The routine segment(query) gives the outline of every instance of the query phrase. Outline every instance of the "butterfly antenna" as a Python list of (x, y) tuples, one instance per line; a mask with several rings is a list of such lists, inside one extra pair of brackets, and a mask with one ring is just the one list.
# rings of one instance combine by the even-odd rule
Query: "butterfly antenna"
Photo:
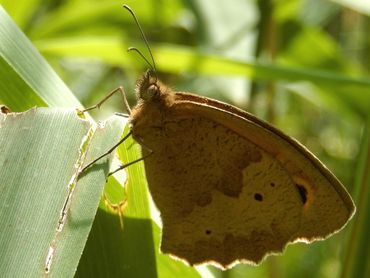
[(157, 73), (155, 61), (150, 47), (146, 37), (140, 24), (135, 14), (131, 8), (128, 5), (124, 4), (123, 7), (128, 10), (134, 19), (135, 22), (140, 31), (142, 37), (144, 41), (150, 55), (152, 62), (152, 64), (149, 62), (147, 58), (143, 55), (141, 51), (139, 51), (136, 47), (132, 47), (128, 48), (128, 51), (134, 51), (138, 53), (146, 62), (150, 67), (153, 72), (154, 72), (156, 80), (157, 80)]
[(134, 51), (140, 55), (138, 56), (141, 56), (145, 62), (149, 65), (150, 69), (155, 72), (155, 70), (152, 65), (148, 60), (142, 53), (140, 50), (135, 47), (130, 47), (126, 50), (128, 51), (131, 52), (129, 51)]

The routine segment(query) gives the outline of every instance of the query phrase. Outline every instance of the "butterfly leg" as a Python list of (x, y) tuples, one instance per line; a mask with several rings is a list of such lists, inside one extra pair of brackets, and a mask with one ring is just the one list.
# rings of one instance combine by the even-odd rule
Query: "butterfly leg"
[(148, 154), (145, 155), (138, 159), (132, 161), (126, 164), (124, 164), (119, 167), (113, 171), (108, 174), (108, 177), (121, 170), (127, 167), (145, 159), (151, 155), (153, 154), (153, 150), (152, 150), (144, 144), (140, 138), (136, 138), (136, 141), (144, 148), (148, 151)]
[[(119, 87), (113, 90), (99, 102), (97, 104), (82, 110), (82, 113), (98, 108), (99, 109), (101, 105), (117, 92), (120, 92), (122, 96), (125, 107), (129, 114), (128, 115), (120, 113), (116, 113), (116, 115), (123, 117), (128, 117), (131, 113), (131, 109), (128, 103), (125, 92), (122, 86)], [(80, 172), (80, 174), (83, 172), (92, 165), (99, 160), (109, 154), (123, 142), (131, 135), (131, 132), (130, 132), (110, 149), (105, 153), (95, 159), (83, 168)]]
[(82, 112), (86, 112), (97, 108), (101, 108), (99, 107), (112, 96), (116, 93), (119, 92), (121, 93), (125, 107), (129, 115), (131, 114), (131, 109), (128, 103), (126, 95), (124, 90), (122, 86), (120, 86), (112, 91), (99, 102), (97, 104), (82, 110)]
[(130, 115), (128, 114), (117, 112), (113, 113), (117, 116), (124, 117), (125, 118), (129, 118)]
[[(127, 205), (127, 199), (122, 200), (118, 203), (112, 203), (106, 195), (107, 194), (103, 193), (104, 203), (119, 215), (121, 229), (123, 229), (123, 214), (124, 210)], [(109, 173), (108, 174), (106, 180), (110, 176), (119, 171), (148, 157), (153, 153), (153, 151), (143, 143), (141, 139), (140, 138), (135, 140), (144, 148), (148, 151), (148, 154), (140, 158), (123, 165), (122, 165), (113, 171)], [(127, 192), (127, 186), (125, 186), (124, 189), (126, 193), (126, 197), (128, 195)], [(131, 130), (130, 133), (128, 134), (131, 134)]]
[(127, 134), (127, 135), (122, 138), (119, 142), (112, 147), (106, 152), (100, 156), (98, 157), (88, 164), (81, 169), (80, 173), (84, 172), (84, 171), (96, 162), (102, 158), (108, 155), (112, 152), (121, 144), (132, 134), (131, 131)]

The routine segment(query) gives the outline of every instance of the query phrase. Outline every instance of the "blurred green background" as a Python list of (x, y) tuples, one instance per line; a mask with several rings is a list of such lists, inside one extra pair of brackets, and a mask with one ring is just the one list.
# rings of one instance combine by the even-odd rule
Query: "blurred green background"
[[(262, 0), (258, 1), (206, 0), (124, 1), (136, 12), (152, 48), (160, 79), (178, 91), (187, 91), (221, 100), (233, 104), (270, 122), (303, 143), (333, 171), (351, 193), (357, 206), (357, 213), (345, 229), (328, 240), (307, 245), (301, 243), (288, 246), (284, 254), (280, 256), (270, 256), (259, 266), (240, 265), (224, 273), (211, 269), (215, 277), (370, 277), (369, 219), (370, 215), (370, 151), (369, 147), (370, 107), (370, 81), (369, 77), (370, 55), (370, 1), (324, 0)], [(95, 104), (109, 92), (119, 86), (124, 87), (131, 104), (135, 103), (134, 84), (148, 66), (136, 53), (126, 53), (129, 46), (139, 47), (147, 57), (148, 55), (138, 29), (129, 13), (123, 9), (121, 1), (53, 0), (0, 0), (0, 3), (85, 107)], [(117, 111), (124, 112), (121, 100), (118, 96), (107, 103), (96, 117), (103, 117)], [(0, 101), (17, 110), (0, 95)], [(37, 104), (30, 102), (28, 108)]]

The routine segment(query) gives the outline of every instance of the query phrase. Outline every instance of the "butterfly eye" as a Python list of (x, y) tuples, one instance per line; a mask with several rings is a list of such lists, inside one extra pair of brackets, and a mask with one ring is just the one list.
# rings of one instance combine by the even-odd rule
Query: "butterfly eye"
[(155, 97), (159, 95), (159, 87), (155, 84), (151, 84), (148, 88), (147, 90), (148, 94), (149, 97), (151, 98)]

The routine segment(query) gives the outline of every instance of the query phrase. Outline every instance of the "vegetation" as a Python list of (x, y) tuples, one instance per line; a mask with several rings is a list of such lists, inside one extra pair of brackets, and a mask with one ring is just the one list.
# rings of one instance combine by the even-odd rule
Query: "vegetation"
[[(88, 240), (81, 258), (65, 268), (78, 268), (75, 276), (84, 277), (90, 275), (106, 277), (124, 276), (141, 277), (192, 277), (212, 275), (218, 277), (370, 277), (369, 219), (370, 215), (370, 81), (369, 76), (370, 54), (369, 20), (370, 6), (366, 1), (324, 0), (300, 0), (216, 1), (142, 0), (125, 2), (136, 12), (151, 45), (160, 79), (179, 91), (187, 91), (226, 101), (253, 113), (275, 125), (304, 144), (324, 162), (344, 184), (354, 198), (357, 208), (356, 214), (347, 227), (328, 240), (307, 245), (301, 243), (288, 246), (283, 255), (269, 257), (259, 266), (240, 265), (224, 272), (215, 269), (202, 267), (199, 272), (158, 253), (160, 231), (156, 223), (151, 220), (156, 218), (150, 205), (141, 163), (128, 168), (129, 181), (124, 191), (115, 178), (110, 178), (105, 190), (110, 202), (118, 202), (127, 197), (128, 201), (124, 210), (123, 233), (119, 213), (102, 199)], [(128, 46), (135, 46), (147, 54), (142, 38), (132, 18), (122, 7), (122, 2), (113, 0), (95, 1), (76, 0), (62, 1), (16, 1), (0, 0), (0, 97), (0, 101), (15, 111), (24, 111), (34, 106), (71, 107), (91, 106), (116, 87), (123, 85), (131, 103), (135, 103), (134, 88), (136, 80), (147, 69), (147, 64), (135, 53), (127, 53)], [(109, 102), (93, 116), (102, 118), (116, 111), (125, 112), (121, 100), (118, 96)], [(140, 156), (136, 144), (130, 140), (120, 150), (120, 158), (129, 161)], [(0, 269), (5, 270), (2, 263), (0, 258)]]

